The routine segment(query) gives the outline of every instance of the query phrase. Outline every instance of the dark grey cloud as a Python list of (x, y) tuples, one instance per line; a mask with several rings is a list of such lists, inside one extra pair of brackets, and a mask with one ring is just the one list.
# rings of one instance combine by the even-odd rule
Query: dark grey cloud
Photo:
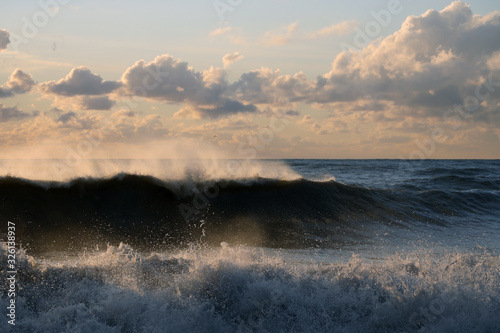
[(266, 88), (269, 88), (272, 83), (272, 79), (267, 75), (261, 74), (261, 71), (254, 71), (242, 74), (239, 80), (232, 84), (230, 88), (231, 93), (243, 100), (261, 104), (266, 103), (273, 103), (273, 98), (269, 91), (266, 91)]
[(0, 98), (5, 98), (10, 97), (14, 95), (12, 91), (11, 90), (7, 88), (7, 89), (3, 87), (0, 86)]
[(67, 112), (62, 114), (57, 118), (57, 120), (55, 121), (59, 122), (66, 123), (77, 116), (78, 115), (74, 112)]
[(450, 85), (434, 91), (428, 92), (430, 91), (419, 92), (413, 97), (409, 99), (408, 104), (413, 105), (423, 106), (443, 108), (450, 107), (454, 105), (463, 105), (463, 99), (460, 92), (458, 87), (455, 85)]
[(198, 108), (198, 110), (203, 117), (216, 117), (231, 114), (245, 112), (253, 112), (257, 111), (257, 107), (253, 105), (246, 105), (238, 101), (234, 100), (227, 100), (219, 106), (212, 108)]
[(2, 104), (0, 104), (0, 122), (7, 122), (13, 120), (17, 120), (29, 117), (31, 117), (31, 115), (20, 110), (16, 107), (6, 107)]
[(379, 139), (378, 140), (379, 143), (393, 143), (391, 144), (398, 143), (404, 143), (408, 142), (412, 140), (410, 137), (402, 136), (390, 136), (388, 137), (383, 137)]
[(288, 110), (284, 112), (285, 115), (295, 117), (300, 115), (300, 112), (293, 110)]
[(108, 96), (102, 96), (96, 97), (84, 96), (82, 100), (82, 102), (81, 106), (83, 110), (109, 110), (117, 103), (114, 101), (110, 100)]
[(251, 104), (244, 104), (238, 101), (234, 100), (227, 99), (223, 101), (222, 100), (220, 105), (210, 106), (200, 106), (191, 104), (183, 108), (175, 114), (175, 117), (184, 117), (207, 118), (211, 118), (224, 116), (239, 113), (244, 113), (255, 112), (258, 110), (256, 106)]
[(1, 52), (6, 49), (8, 45), (10, 42), (10, 35), (8, 31), (4, 29), (0, 29), (0, 52)]
[(121, 83), (116, 81), (105, 81), (98, 75), (93, 73), (86, 67), (79, 67), (77, 68), (73, 68), (69, 74), (65, 78), (58, 81), (53, 81), (45, 82), (40, 84), (40, 90), (44, 93), (70, 97), (70, 96), (87, 95), (102, 95), (110, 93), (117, 89), (121, 86)]

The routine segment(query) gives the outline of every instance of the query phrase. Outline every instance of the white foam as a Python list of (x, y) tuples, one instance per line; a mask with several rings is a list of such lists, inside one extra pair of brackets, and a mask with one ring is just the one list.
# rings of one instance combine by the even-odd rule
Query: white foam
[[(261, 331), (356, 332), (417, 331), (421, 328), (428, 332), (452, 331), (473, 332), (497, 331), (500, 326), (500, 289), (500, 256), (485, 252), (466, 253), (454, 252), (436, 255), (431, 251), (419, 251), (399, 254), (375, 261), (353, 256), (348, 261), (324, 262), (308, 259), (302, 252), (297, 257), (293, 251), (282, 252), (257, 248), (231, 247), (226, 244), (217, 249), (198, 248), (194, 247), (185, 251), (141, 254), (125, 244), (115, 247), (109, 246), (106, 250), (71, 257), (61, 253), (50, 259), (36, 259), (25, 254), (19, 254), (20, 286), (17, 328), (24, 331), (85, 332), (89, 331), (110, 332), (244, 332)], [(0, 330), (6, 330), (6, 321), (1, 321)], [(5, 262), (5, 246), (0, 259)]]

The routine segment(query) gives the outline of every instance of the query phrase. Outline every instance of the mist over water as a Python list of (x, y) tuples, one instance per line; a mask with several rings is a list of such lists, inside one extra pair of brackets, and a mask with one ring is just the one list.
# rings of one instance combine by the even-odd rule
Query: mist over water
[(33, 180), (63, 182), (78, 178), (108, 178), (120, 174), (128, 174), (150, 176), (166, 181), (203, 181), (249, 179), (260, 178), (290, 180), (297, 179), (301, 177), (298, 173), (283, 162), (275, 161), (227, 159), (209, 159), (188, 158), (184, 159), (178, 159), (158, 160), (152, 159), (136, 160), (126, 159), (106, 160), (102, 159), (86, 160), (81, 159), (72, 161), (56, 159), (48, 160), (0, 160), (0, 175)]

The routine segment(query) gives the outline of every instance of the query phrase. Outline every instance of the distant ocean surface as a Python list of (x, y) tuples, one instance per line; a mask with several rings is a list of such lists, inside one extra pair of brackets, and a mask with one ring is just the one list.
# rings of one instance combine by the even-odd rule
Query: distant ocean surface
[[(4, 278), (0, 331), (39, 332), (500, 332), (500, 160), (261, 160), (251, 161), (229, 160), (101, 160), (79, 161), (53, 160), (1, 160), (0, 165), (0, 237), (6, 241), (8, 220), (15, 224), (17, 282), (15, 328), (7, 323), (8, 281)], [(8, 245), (1, 243), (1, 277), (7, 277)]]

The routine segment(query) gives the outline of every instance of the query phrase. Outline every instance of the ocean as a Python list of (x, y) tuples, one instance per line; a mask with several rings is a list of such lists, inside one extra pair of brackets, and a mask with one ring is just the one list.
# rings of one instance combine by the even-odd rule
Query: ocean
[(1, 275), (3, 280), (1, 332), (406, 332), (500, 332), (500, 160), (180, 160), (32, 160), (28, 161), (2, 160), (0, 164), (0, 189)]

